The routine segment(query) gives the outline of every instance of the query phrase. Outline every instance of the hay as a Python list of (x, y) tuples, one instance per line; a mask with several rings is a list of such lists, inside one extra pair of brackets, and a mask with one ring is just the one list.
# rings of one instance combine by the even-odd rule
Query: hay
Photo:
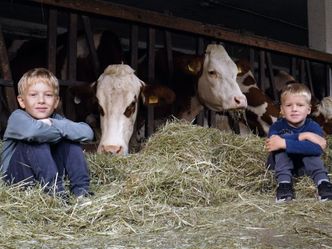
[[(23, 191), (19, 190), (19, 186), (0, 186), (0, 221), (2, 232), (0, 236), (0, 246), (7, 248), (39, 248), (43, 246), (53, 248), (190, 248), (194, 247), (205, 248), (317, 248), (317, 240), (322, 248), (332, 244), (331, 203), (318, 203), (314, 196), (316, 190), (308, 177), (298, 178), (295, 187), (298, 199), (289, 205), (275, 205), (274, 200), (275, 183), (272, 172), (266, 170), (265, 163), (267, 154), (264, 148), (264, 139), (252, 135), (244, 137), (192, 125), (184, 122), (176, 121), (167, 124), (150, 137), (140, 152), (124, 157), (114, 157), (107, 155), (87, 154), (92, 176), (92, 189), (97, 194), (89, 200), (78, 202), (73, 198), (69, 205), (44, 194), (41, 187)], [(326, 163), (330, 164), (330, 149), (324, 156)]]

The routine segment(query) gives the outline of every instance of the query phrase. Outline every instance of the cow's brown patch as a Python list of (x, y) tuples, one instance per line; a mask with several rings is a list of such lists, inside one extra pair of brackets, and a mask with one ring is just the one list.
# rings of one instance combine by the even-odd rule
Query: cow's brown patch
[(254, 133), (260, 136), (264, 136), (266, 135), (264, 131), (262, 126), (261, 125), (258, 121), (258, 115), (255, 113), (249, 110), (246, 110), (246, 114), (247, 122), (249, 127), (253, 132)]
[(247, 73), (247, 72), (251, 70), (250, 63), (245, 59), (238, 59), (240, 60), (236, 61), (236, 64), (238, 68), (238, 76), (242, 76)]
[(135, 96), (133, 101), (128, 105), (124, 113), (124, 114), (127, 118), (131, 117), (134, 113), (136, 109), (137, 99), (137, 97)]
[(248, 75), (244, 80), (242, 84), (246, 86), (256, 85), (256, 80), (250, 75)]
[(247, 100), (249, 106), (256, 107), (261, 105), (266, 102), (268, 97), (259, 89), (254, 87), (253, 87), (249, 89), (249, 92), (245, 93)]

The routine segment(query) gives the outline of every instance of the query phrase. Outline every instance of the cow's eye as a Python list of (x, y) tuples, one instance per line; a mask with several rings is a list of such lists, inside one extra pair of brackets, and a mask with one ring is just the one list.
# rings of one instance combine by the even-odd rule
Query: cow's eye
[(103, 109), (98, 103), (98, 110), (101, 116), (104, 116), (105, 114)]
[(135, 112), (136, 106), (136, 101), (133, 101), (126, 109), (124, 113), (124, 115), (128, 118)]
[(209, 76), (213, 77), (217, 77), (217, 72), (213, 70), (209, 71), (208, 72)]

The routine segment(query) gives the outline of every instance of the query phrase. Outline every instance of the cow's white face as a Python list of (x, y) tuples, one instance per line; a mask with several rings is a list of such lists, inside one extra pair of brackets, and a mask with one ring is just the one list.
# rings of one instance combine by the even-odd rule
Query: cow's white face
[(100, 106), (100, 116), (102, 136), (98, 148), (98, 153), (108, 152), (123, 155), (128, 154), (128, 144), (133, 131), (137, 113), (138, 102), (141, 88), (144, 84), (134, 73), (134, 71), (129, 65), (120, 64), (122, 65), (111, 65), (107, 67), (102, 75), (98, 79), (96, 95)]
[(210, 109), (219, 112), (224, 110), (240, 108), (247, 108), (247, 102), (246, 98), (241, 91), (236, 81), (236, 77), (238, 72), (237, 66), (229, 56), (223, 46), (215, 44), (209, 44), (206, 50), (202, 74), (198, 81), (198, 94), (201, 102)]

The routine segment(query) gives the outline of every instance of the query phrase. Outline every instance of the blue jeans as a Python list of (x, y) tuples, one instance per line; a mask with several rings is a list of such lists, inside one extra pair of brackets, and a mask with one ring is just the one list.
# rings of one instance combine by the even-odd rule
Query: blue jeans
[(295, 154), (289, 154), (284, 151), (279, 151), (270, 154), (270, 156), (268, 160), (268, 164), (270, 164), (270, 169), (274, 169), (277, 182), (279, 183), (284, 181), (288, 182), (292, 182), (292, 177), (295, 173), (295, 175), (302, 175), (298, 174), (299, 170), (303, 169), (305, 174), (311, 177), (317, 186), (321, 180), (329, 180), (328, 173), (321, 158), (318, 156), (307, 156)]
[(74, 195), (79, 196), (89, 192), (89, 188), (90, 180), (88, 167), (80, 144), (67, 140), (63, 140), (56, 144), (38, 143), (18, 142), (16, 149), (10, 161), (8, 169), (6, 173), (6, 181), (12, 184), (20, 182), (24, 182), (28, 184), (33, 184), (38, 181), (43, 186), (45, 186), (45, 191), (49, 192), (55, 190), (55, 192), (59, 192), (64, 191), (63, 179), (65, 175), (68, 175), (71, 191)]

